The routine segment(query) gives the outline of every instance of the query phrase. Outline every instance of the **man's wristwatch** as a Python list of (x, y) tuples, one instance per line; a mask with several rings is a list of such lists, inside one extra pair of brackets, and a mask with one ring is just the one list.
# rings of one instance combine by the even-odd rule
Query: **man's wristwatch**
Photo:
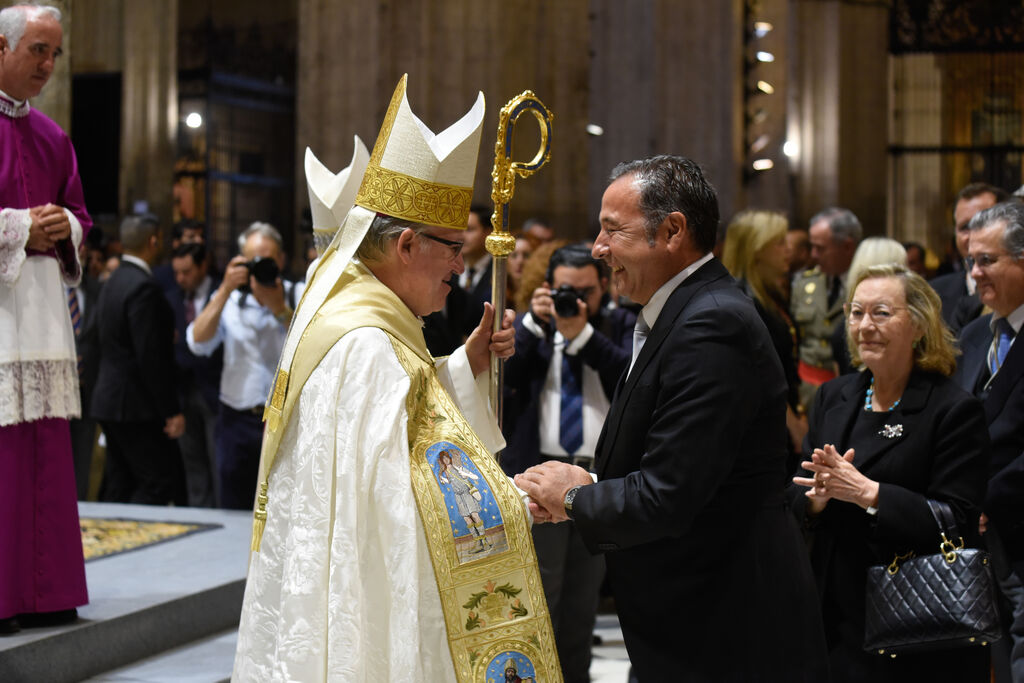
[(583, 486), (574, 486), (566, 492), (564, 500), (564, 508), (567, 515), (570, 519), (573, 519), (573, 503), (578, 492)]

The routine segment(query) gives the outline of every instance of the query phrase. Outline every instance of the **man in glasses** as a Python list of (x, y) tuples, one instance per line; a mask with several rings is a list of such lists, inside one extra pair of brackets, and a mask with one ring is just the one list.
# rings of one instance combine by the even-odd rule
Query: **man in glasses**
[[(928, 282), (941, 298), (943, 319), (954, 333), (958, 334), (960, 329), (980, 315), (982, 307), (975, 292), (975, 282), (970, 272), (970, 268), (965, 265), (961, 268), (938, 276)], [(1006, 199), (1009, 195), (1002, 189), (986, 183), (977, 182), (966, 185), (957, 194), (953, 211), (954, 235), (959, 259), (954, 266), (961, 267), (961, 260), (968, 258), (969, 222), (976, 214)]]
[(991, 443), (990, 476), (982, 518), (982, 528), (1008, 611), (1004, 624), (1010, 635), (994, 644), (993, 659), (998, 681), (1024, 680), (1024, 485), (1024, 344), (1016, 344), (1015, 339), (1024, 323), (1024, 204), (1012, 199), (979, 212), (968, 223), (967, 268), (976, 285), (978, 299), (993, 312), (973, 321), (963, 329), (960, 338), (963, 357), (958, 365), (956, 377), (963, 388), (979, 397), (984, 403)]
[[(597, 443), (618, 379), (629, 365), (636, 315), (627, 309), (608, 307), (608, 266), (592, 256), (588, 244), (578, 243), (563, 246), (551, 255), (544, 284), (533, 292), (529, 311), (516, 320), (516, 353), (506, 366), (506, 386), (509, 390), (503, 425), (508, 444), (502, 455), (502, 468), (515, 475), (536, 464), (550, 460), (576, 464), (592, 472)], [(589, 681), (592, 638), (600, 585), (604, 574), (604, 559), (590, 554), (573, 524), (533, 526), (533, 536), (565, 681)]]

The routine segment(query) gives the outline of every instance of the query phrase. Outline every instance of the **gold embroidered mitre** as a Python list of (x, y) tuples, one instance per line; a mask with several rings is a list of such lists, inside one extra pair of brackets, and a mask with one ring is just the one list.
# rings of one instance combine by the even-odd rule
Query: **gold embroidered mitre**
[(308, 146), (305, 152), (304, 166), (309, 196), (315, 247), (318, 256), (322, 256), (340, 228), (354, 203), (356, 194), (361, 183), (369, 160), (369, 152), (357, 134), (354, 138), (353, 156), (349, 166), (336, 174), (332, 173), (314, 154)]
[(356, 199), (356, 204), (369, 210), (419, 223), (457, 229), (466, 228), (474, 181), (485, 106), (483, 93), (479, 93), (476, 102), (467, 114), (444, 131), (436, 135), (412, 113), (406, 94), (407, 75), (403, 75), (394, 93)]
[[(412, 112), (406, 97), (407, 75), (403, 75), (395, 90), (353, 205), (349, 211), (340, 198), (335, 208), (347, 212), (329, 245), (308, 274), (306, 287), (293, 316), (278, 365), (274, 384), (264, 412), (266, 427), (261, 456), (252, 549), (258, 550), (266, 515), (268, 480), (284, 430), (291, 417), (288, 407), (301, 390), (306, 378), (297, 374), (294, 366), (300, 345), (315, 317), (333, 293), (378, 212), (414, 222), (460, 229), (466, 229), (484, 113), (484, 96), (480, 92), (470, 112), (436, 136)], [(314, 184), (318, 201), (329, 198), (327, 192), (317, 181), (310, 184), (311, 205), (315, 205)], [(357, 144), (347, 182), (359, 175), (356, 168), (359, 152)], [(309, 152), (306, 165), (308, 181), (310, 158), (322, 167)], [(324, 169), (321, 178), (331, 173)]]

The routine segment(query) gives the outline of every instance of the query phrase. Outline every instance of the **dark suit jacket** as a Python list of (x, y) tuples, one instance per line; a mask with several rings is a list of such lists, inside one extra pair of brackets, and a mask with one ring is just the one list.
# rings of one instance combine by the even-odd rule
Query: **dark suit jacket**
[(968, 293), (965, 281), (965, 274), (962, 270), (950, 273), (933, 278), (929, 283), (939, 296), (942, 304), (942, 317), (954, 334), (958, 334), (961, 329), (979, 316), (983, 306), (976, 296)]
[[(433, 357), (447, 356), (464, 343), (466, 337), (479, 322), (480, 315), (475, 320), (471, 320), (467, 309), (470, 295), (459, 287), (457, 275), (453, 275), (448, 282), (451, 290), (446, 298), (445, 310), (432, 313), (424, 317), (424, 335), (427, 347)], [(482, 305), (479, 312), (482, 314)]]
[(1005, 536), (1008, 551), (1014, 560), (1024, 559), (1024, 449), (1024, 343), (1016, 342), (1012, 345), (1000, 369), (986, 391), (984, 386), (988, 378), (987, 355), (993, 338), (990, 326), (991, 313), (974, 321), (963, 329), (960, 337), (962, 356), (954, 378), (962, 388), (977, 395), (983, 402), (985, 418), (992, 444), (988, 489), (983, 509)]
[(98, 380), (92, 396), (92, 414), (96, 420), (118, 422), (162, 421), (181, 412), (176, 386), (173, 343), (174, 321), (172, 310), (155, 279), (130, 262), (123, 261), (104, 285), (98, 304), (101, 352)]
[(591, 552), (603, 552), (631, 662), (640, 681), (827, 681), (820, 616), (810, 567), (795, 520), (783, 507), (787, 433), (785, 424), (786, 386), (780, 362), (755, 308), (716, 259), (697, 270), (669, 296), (631, 372), (618, 389), (605, 424), (597, 454), (598, 483), (581, 488), (573, 504), (575, 525)]
[[(219, 403), (219, 393), (220, 381), (223, 364), (223, 344), (210, 356), (197, 356), (189, 350), (186, 339), (185, 302), (183, 290), (176, 284), (172, 288), (163, 290), (173, 312), (175, 328), (174, 341), (174, 350), (178, 373), (179, 390), (184, 391), (193, 385), (198, 387), (208, 406), (213, 410), (217, 410)], [(211, 284), (206, 303), (219, 286), (219, 281), (211, 278)]]
[(81, 372), (79, 378), (80, 393), (83, 420), (91, 417), (90, 398), (98, 377), (100, 350), (98, 317), (98, 306), (102, 283), (87, 274), (83, 274), (80, 292), (84, 301), (84, 311), (82, 315), (82, 325), (80, 335), (75, 341), (77, 355), (81, 358)]
[[(855, 448), (854, 464), (861, 473), (880, 484), (877, 516), (871, 516), (854, 504), (831, 500), (822, 513), (812, 521), (805, 519), (806, 487), (791, 485), (788, 493), (798, 519), (809, 529), (812, 563), (823, 604), (826, 633), (833, 656), (833, 672), (845, 671), (844, 680), (858, 680), (850, 671), (860, 671), (866, 680), (900, 680), (885, 660), (863, 652), (865, 573), (869, 566), (891, 562), (896, 553), (935, 554), (940, 533), (926, 502), (929, 498), (949, 503), (968, 545), (978, 545), (978, 517), (985, 488), (989, 447), (981, 403), (951, 380), (935, 373), (914, 371), (897, 407), (884, 420), (884, 425), (902, 425), (902, 433), (894, 439), (876, 435), (865, 443), (850, 440), (857, 417), (863, 415), (864, 399), (871, 377), (870, 372), (845, 375), (824, 384), (817, 393), (810, 415), (809, 431), (804, 443), (804, 460), (809, 460), (813, 449), (832, 443), (842, 455), (848, 448)], [(950, 673), (953, 657), (914, 657), (914, 667), (922, 672), (921, 680), (969, 680)], [(812, 476), (803, 470), (799, 476)]]
[[(524, 314), (516, 318), (515, 355), (505, 363), (505, 396), (503, 428), (507, 444), (501, 455), (501, 465), (510, 476), (540, 462), (539, 429), (540, 396), (548, 373), (551, 360), (553, 331), (543, 338), (538, 337), (523, 325)], [(619, 378), (628, 367), (632, 351), (632, 338), (637, 315), (627, 309), (618, 308), (610, 310), (603, 309), (589, 321), (594, 328), (594, 333), (578, 354), (583, 363), (598, 372), (606, 396), (612, 397)]]

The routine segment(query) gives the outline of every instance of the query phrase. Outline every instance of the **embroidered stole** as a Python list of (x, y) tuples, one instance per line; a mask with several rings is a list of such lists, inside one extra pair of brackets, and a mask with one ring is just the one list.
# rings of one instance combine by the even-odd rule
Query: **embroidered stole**
[(443, 609), (457, 680), (461, 683), (505, 680), (505, 671), (513, 667), (520, 678), (541, 681), (561, 681), (561, 671), (528, 523), (518, 492), (467, 423), (437, 377), (436, 369), (392, 336), (394, 350), (412, 381), (407, 399), (409, 447), (412, 484), (431, 555)]

